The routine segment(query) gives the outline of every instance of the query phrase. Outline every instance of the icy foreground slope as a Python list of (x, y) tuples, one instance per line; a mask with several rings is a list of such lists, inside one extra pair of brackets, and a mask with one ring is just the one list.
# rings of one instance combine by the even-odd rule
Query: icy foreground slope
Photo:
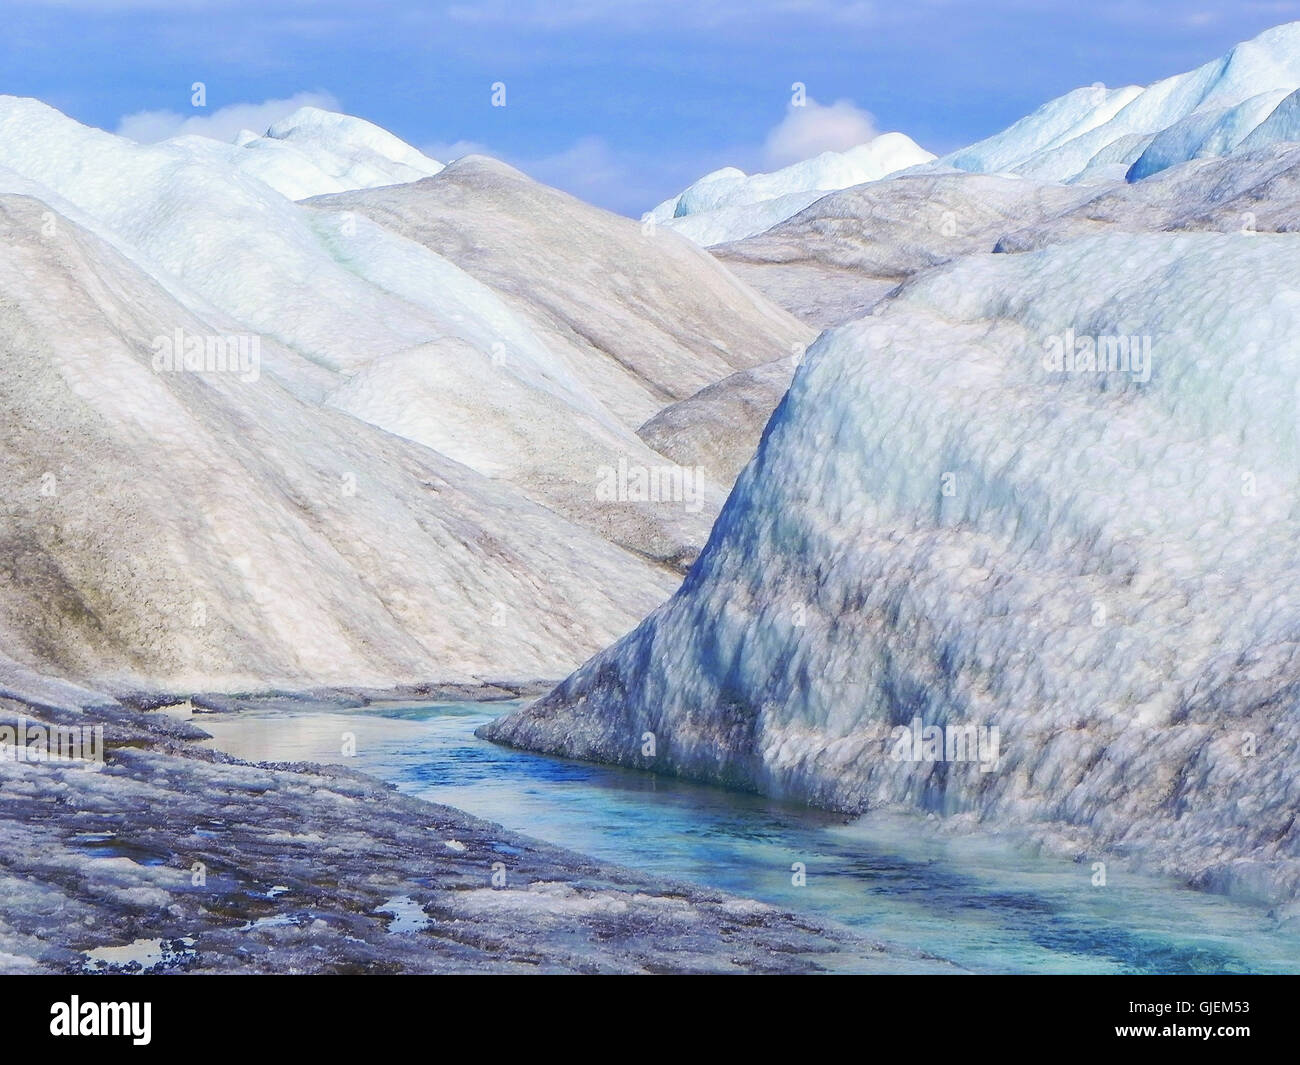
[(1293, 93), (1300, 87), (1300, 22), (1276, 26), (1195, 70), (1159, 81), (1148, 87), (1107, 88), (1100, 85), (1078, 89), (1048, 103), (1000, 133), (937, 160), (934, 166), (986, 173), (1007, 172), (1047, 181), (1103, 181), (1124, 177), (1136, 181), (1182, 161), (1228, 154), (1239, 146), (1256, 149), (1276, 140), (1294, 139), (1297, 100)]
[[(1300, 889), (1300, 776), (1294, 754), (1300, 735), (1300, 547), (1294, 535), (1300, 480), (1300, 437), (1293, 414), (1300, 378), (1294, 337), (1300, 325), (1300, 246), (1288, 235), (1109, 235), (1021, 255), (970, 256), (915, 280), (873, 315), (825, 334), (810, 351), (681, 591), (634, 630), (542, 700), (487, 728), (489, 737), (520, 746), (658, 770), (855, 811), (886, 805), (968, 815), (996, 828), (1027, 826), (1081, 856), (1130, 855), (1208, 886), (1266, 898), (1293, 898)], [(900, 760), (893, 728), (920, 719), (925, 725), (999, 727), (1001, 748), (990, 772), (977, 761)], [(1114, 335), (1150, 339), (1149, 371), (1063, 373), (1044, 365), (1056, 342)]]
[(681, 193), (658, 205), (651, 213), (654, 223), (666, 226), (704, 246), (754, 235), (793, 215), (828, 192), (878, 180), (896, 172), (935, 159), (904, 134), (886, 133), (843, 153), (830, 151), (772, 172), (749, 175), (731, 166), (704, 176)]

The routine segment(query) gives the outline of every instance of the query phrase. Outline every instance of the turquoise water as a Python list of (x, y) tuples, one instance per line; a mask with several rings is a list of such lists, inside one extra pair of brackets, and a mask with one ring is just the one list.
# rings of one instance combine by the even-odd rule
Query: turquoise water
[[(1091, 866), (1027, 853), (988, 839), (937, 839), (919, 819), (870, 816), (853, 823), (825, 813), (637, 772), (562, 760), (502, 748), (473, 737), (473, 730), (515, 703), (374, 706), (362, 711), (286, 714), (283, 710), (207, 716), (196, 719), (223, 751), (254, 760), (341, 762), (389, 781), (405, 792), (459, 808), (521, 832), (604, 860), (717, 888), (840, 922), (876, 939), (930, 953), (975, 971), (1113, 973), (1300, 972), (1300, 929), (1282, 927), (1263, 910), (1111, 868), (1106, 887), (1093, 887)], [(356, 756), (341, 757), (345, 732), (355, 738)], [(803, 863), (806, 884), (792, 884), (794, 863)]]

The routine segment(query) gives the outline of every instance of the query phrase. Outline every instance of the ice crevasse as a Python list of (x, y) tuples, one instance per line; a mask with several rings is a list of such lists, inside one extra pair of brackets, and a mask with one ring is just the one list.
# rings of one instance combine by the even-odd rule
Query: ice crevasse
[[(1078, 856), (1119, 853), (1202, 886), (1262, 899), (1292, 901), (1300, 890), (1300, 777), (1295, 756), (1300, 735), (1300, 539), (1296, 538), (1300, 445), (1295, 409), (1300, 392), (1300, 247), (1290, 235), (1108, 234), (1020, 255), (975, 255), (918, 278), (874, 314), (826, 333), (812, 346), (681, 590), (626, 637), (589, 661), (548, 696), (488, 726), (489, 737), (519, 746), (654, 770), (850, 811), (909, 808), (1031, 833)], [(928, 726), (998, 728), (998, 763), (899, 758), (895, 731), (919, 719)], [(1114, 354), (1122, 337), (1134, 358), (1090, 369), (1083, 345)], [(1080, 358), (1068, 368), (1051, 357), (1067, 342)]]

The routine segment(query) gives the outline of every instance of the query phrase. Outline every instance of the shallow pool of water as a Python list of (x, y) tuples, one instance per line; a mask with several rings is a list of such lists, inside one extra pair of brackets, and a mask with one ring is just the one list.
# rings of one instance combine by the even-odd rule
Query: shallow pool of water
[(286, 713), (282, 710), (197, 717), (218, 748), (250, 760), (340, 762), (387, 780), (404, 792), (445, 804), (600, 859), (725, 890), (839, 921), (875, 938), (934, 954), (976, 971), (1113, 973), (1300, 972), (1300, 931), (1281, 926), (1264, 911), (1156, 879), (1110, 871), (1105, 888), (1092, 885), (1092, 867), (1023, 852), (987, 838), (937, 839), (919, 819), (872, 816), (850, 823), (834, 815), (629, 770), (578, 763), (506, 749), (473, 737), (476, 728), (515, 703), (372, 706), (363, 711)]

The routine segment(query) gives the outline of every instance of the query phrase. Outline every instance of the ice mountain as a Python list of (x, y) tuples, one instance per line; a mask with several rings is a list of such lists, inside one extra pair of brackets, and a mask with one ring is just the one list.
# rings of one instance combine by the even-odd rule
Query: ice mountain
[[(488, 727), (491, 738), (539, 750), (645, 768), (845, 810), (914, 809), (1031, 833), (1076, 856), (1123, 855), (1205, 886), (1265, 899), (1293, 899), (1300, 890), (1300, 779), (1293, 753), (1300, 736), (1300, 559), (1294, 531), (1300, 514), (1300, 441), (1291, 412), (1300, 389), (1300, 297), (1294, 287), (1300, 248), (1290, 234), (1111, 232), (1015, 255), (970, 254), (916, 276), (871, 314), (823, 334), (804, 360), (682, 589), (629, 635), (589, 662), (544, 699)], [(899, 759), (896, 730), (917, 720), (942, 729), (999, 728), (1001, 750), (993, 772), (974, 762)], [(1138, 360), (1115, 372), (1061, 371), (1047, 356), (1067, 338), (1118, 354), (1118, 337)]]
[[(311, 190), (277, 188), (292, 199), (332, 192), (399, 184), (431, 176), (441, 171), (443, 164), (426, 156), (389, 132), (365, 120), (312, 107), (305, 107), (272, 126), (260, 138), (241, 133), (236, 143), (246, 153), (241, 163), (257, 173), (255, 160), (290, 150), (302, 156), (334, 184), (334, 188), (317, 187)], [(264, 170), (257, 175), (275, 187), (272, 177), (276, 172)]]
[(244, 130), (229, 145), (198, 136), (177, 137), (170, 142), (213, 154), (220, 144), (220, 153), (235, 167), (255, 177), (291, 200), (363, 188), (371, 188), (414, 181), (437, 174), (444, 165), (426, 156), (387, 131), (367, 121), (309, 106), (300, 109), (260, 134)]
[(829, 151), (769, 173), (749, 174), (730, 166), (706, 175), (678, 195), (658, 205), (650, 214), (654, 221), (706, 246), (739, 239), (761, 232), (792, 215), (831, 191), (881, 179), (888, 175), (936, 158), (902, 133), (893, 132), (880, 135), (866, 143), (843, 152)]
[[(0, 621), (6, 653), (21, 665), (55, 676), (95, 680), (113, 690), (194, 691), (329, 685), (383, 686), (434, 681), (473, 683), (513, 660), (518, 677), (560, 669), (576, 644), (611, 639), (634, 620), (633, 600), (650, 608), (674, 583), (637, 557), (435, 452), (295, 395), (273, 377), (157, 372), (151, 341), (179, 329), (197, 337), (237, 332), (230, 319), (197, 317), (101, 239), (49, 211), (39, 199), (1, 195), (0, 352), (0, 480), (3, 484)], [(268, 360), (291, 365), (295, 353), (264, 340)]]
[[(308, 110), (273, 128), (259, 147), (187, 137), (145, 146), (83, 126), (37, 101), (0, 97), (0, 191), (10, 216), (0, 268), (0, 345), (15, 372), (6, 377), (2, 482), (12, 567), (0, 619), (6, 649), (22, 666), (95, 684), (192, 690), (273, 685), (468, 682), (507, 670), (516, 678), (560, 676), (668, 595), (704, 540), (729, 483), (699, 470), (689, 495), (656, 505), (597, 493), (604, 470), (672, 466), (635, 433), (646, 418), (713, 381), (804, 346), (812, 332), (748, 288), (692, 243), (665, 231), (648, 240), (639, 226), (473, 160), (422, 177), (419, 154), (365, 122)], [(158, 342), (178, 337), (258, 346), (253, 372), (175, 372), (155, 364)], [(539, 205), (554, 213), (548, 229), (525, 224)]]
[(1186, 160), (1224, 155), (1240, 147), (1257, 148), (1276, 140), (1290, 140), (1295, 136), (1300, 78), (1300, 23), (1290, 23), (1270, 29), (1195, 70), (1142, 87), (1110, 89), (1100, 85), (1077, 89), (1047, 104), (996, 135), (939, 159), (934, 166), (986, 173), (1010, 173), (1046, 181), (1093, 182), (1122, 178), (1135, 181)]
[[(665, 406), (732, 372), (802, 347), (812, 334), (783, 312), (763, 302), (705, 254), (669, 232), (648, 240), (637, 225), (542, 187), (504, 166), (466, 160), (419, 183), (355, 193), (353, 200), (297, 204), (230, 162), (228, 147), (200, 137), (143, 146), (80, 125), (35, 100), (0, 100), (0, 137), (5, 165), (23, 178), (10, 187), (38, 195), (95, 228), (202, 313), (214, 309), (279, 345), (266, 348), (266, 369), (302, 397), (332, 405), (440, 451), (642, 554), (661, 560), (689, 561), (701, 546), (727, 487), (704, 471), (698, 498), (676, 508), (596, 500), (593, 487), (601, 472), (625, 462), (645, 469), (665, 464), (636, 437), (635, 429)], [(427, 211), (501, 179), (500, 170), (514, 175), (499, 194), (518, 200), (513, 216), (483, 196), (441, 222), (442, 244), (422, 243), (398, 226), (374, 222), (365, 197), (396, 196)], [(498, 268), (477, 277), (441, 253), (451, 248), (497, 248)], [(548, 287), (546, 315), (518, 294), (537, 284)], [(595, 308), (589, 294), (603, 285), (611, 297)], [(304, 357), (287, 364), (279, 360), (280, 345)], [(336, 128), (322, 111), (309, 127)], [(95, 167), (71, 165), (78, 158), (95, 158)], [(641, 285), (636, 276), (655, 276), (655, 287)], [(517, 239), (532, 225), (532, 242)], [(481, 205), (488, 224), (473, 219)]]

